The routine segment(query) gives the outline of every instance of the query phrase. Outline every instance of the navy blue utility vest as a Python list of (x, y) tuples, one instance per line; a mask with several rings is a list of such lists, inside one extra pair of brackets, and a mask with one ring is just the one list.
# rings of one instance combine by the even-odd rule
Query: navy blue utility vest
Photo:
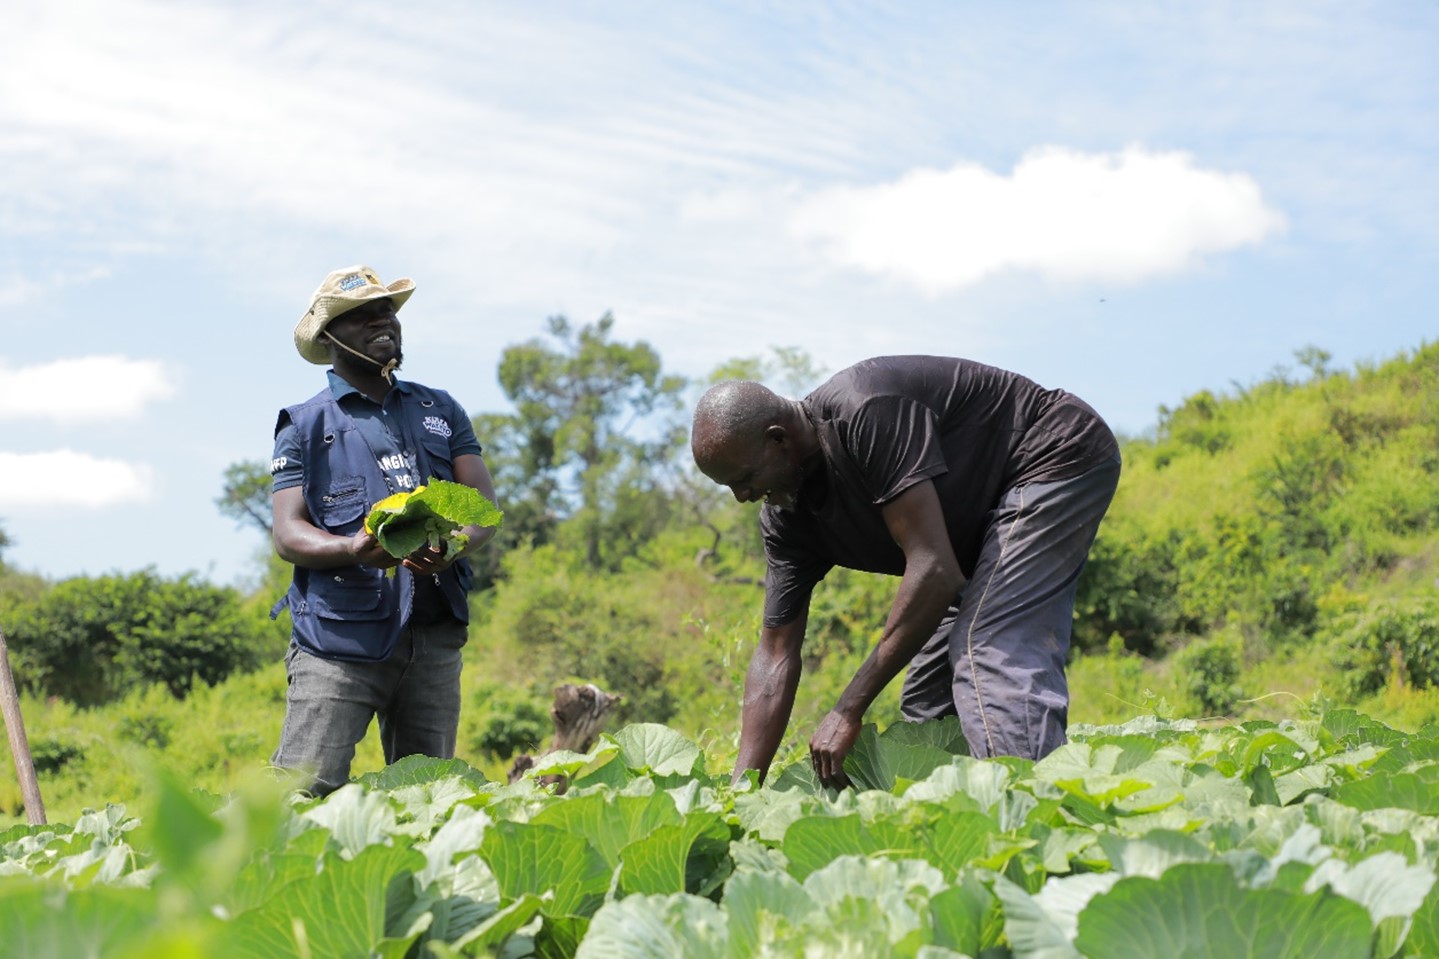
[[(292, 640), (309, 652), (327, 658), (354, 661), (382, 661), (390, 655), (411, 613), (414, 593), (413, 573), (401, 566), (391, 571), (355, 565), (328, 569), (312, 569), (296, 566), (289, 590), (272, 611), (272, 619), (288, 605), (293, 621)], [(306, 402), (285, 408), (279, 415), (276, 432), (289, 420), (297, 427), (304, 456), (303, 497), (315, 526), (337, 535), (354, 536), (374, 503), (391, 494), (375, 453), (328, 386)], [(451, 423), (464, 414), (448, 393), (408, 381), (409, 393), (399, 405), (404, 436), (413, 444), (418, 476), (454, 481), (453, 460), (447, 436), (437, 435), (425, 427), (425, 418), (438, 416)], [(462, 559), (436, 578), (454, 616), (463, 623), (469, 620), (467, 594), (473, 577), (467, 560)]]

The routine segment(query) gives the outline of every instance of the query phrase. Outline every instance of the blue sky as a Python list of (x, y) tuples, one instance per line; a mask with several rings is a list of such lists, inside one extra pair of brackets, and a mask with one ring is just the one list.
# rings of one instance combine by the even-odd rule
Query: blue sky
[(617, 339), (652, 343), (670, 371), (700, 378), (728, 358), (799, 346), (830, 372), (871, 354), (915, 351), (973, 357), (1079, 393), (1126, 434), (1153, 428), (1159, 406), (1261, 379), (1309, 344), (1331, 352), (1336, 368), (1385, 360), (1433, 340), (1439, 259), (1439, 5), (1416, 2), (1115, 3), (389, 3), (13, 0), (2, 14), (8, 43), (0, 72), (0, 526), (11, 538), (6, 563), (54, 578), (142, 569), (245, 584), (268, 544), (214, 509), (228, 464), (269, 458), (275, 412), (319, 389), (324, 373), (294, 353), (292, 328), (325, 273), (357, 262), (418, 285), (403, 313), (407, 377), (451, 390), (472, 413), (506, 409), (494, 372), (503, 347), (540, 334), (551, 313), (584, 323), (612, 310)]

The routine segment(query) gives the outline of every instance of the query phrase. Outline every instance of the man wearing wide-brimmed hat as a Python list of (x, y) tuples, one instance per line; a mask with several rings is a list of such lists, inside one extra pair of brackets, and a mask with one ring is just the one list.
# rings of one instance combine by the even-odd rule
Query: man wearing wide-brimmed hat
[(292, 584), (273, 614), (288, 606), (294, 624), (287, 659), (287, 708), (274, 766), (305, 771), (311, 792), (322, 796), (347, 782), (355, 748), (377, 715), (387, 764), (412, 753), (450, 759), (454, 752), (460, 701), (461, 648), (467, 639), (470, 568), (465, 556), (484, 545), (494, 529), (467, 527), (468, 543), (456, 557), (426, 546), (400, 561), (389, 555), (362, 525), (373, 504), (394, 493), (412, 490), (434, 478), (467, 484), (494, 501), (493, 484), (467, 413), (447, 392), (396, 378), (403, 357), (399, 311), (416, 289), (409, 278), (385, 284), (371, 268), (359, 265), (331, 272), (316, 291), (293, 333), (297, 350), (308, 362), (329, 366), (326, 386), (310, 399), (279, 412), (272, 465), (273, 538), (278, 555), (295, 566)]

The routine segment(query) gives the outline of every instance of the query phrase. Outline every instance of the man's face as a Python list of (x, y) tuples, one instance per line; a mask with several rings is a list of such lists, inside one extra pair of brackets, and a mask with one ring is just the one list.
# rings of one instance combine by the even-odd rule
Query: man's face
[(790, 437), (782, 431), (768, 433), (760, 443), (732, 438), (727, 442), (716, 445), (709, 455), (697, 459), (697, 465), (704, 474), (718, 484), (729, 487), (737, 500), (744, 503), (762, 500), (768, 505), (784, 508), (794, 508), (804, 477), (803, 468)]
[(401, 344), (401, 329), (393, 301), (388, 298), (374, 300), (340, 315), (327, 324), (325, 333), (382, 365), (393, 359), (397, 361), (402, 359)]

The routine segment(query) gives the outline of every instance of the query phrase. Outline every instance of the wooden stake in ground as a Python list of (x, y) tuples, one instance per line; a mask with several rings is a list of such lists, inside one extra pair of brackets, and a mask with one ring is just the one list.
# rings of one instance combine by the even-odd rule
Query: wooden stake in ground
[(25, 731), (17, 692), (9, 662), (8, 649), (2, 628), (0, 631), (0, 706), (8, 736), (15, 767), (20, 784), (28, 822), (32, 825), (42, 825), (46, 823), (44, 808)]
[[(566, 684), (556, 688), (551, 714), (556, 729), (550, 748), (546, 753), (560, 750), (583, 753), (590, 749), (601, 731), (610, 711), (622, 701), (622, 697), (605, 692), (593, 684), (580, 685)], [(513, 783), (536, 764), (535, 757), (525, 753), (515, 758), (508, 776)], [(564, 776), (546, 776), (540, 778), (540, 783), (556, 785), (556, 794), (562, 794), (568, 786)]]

